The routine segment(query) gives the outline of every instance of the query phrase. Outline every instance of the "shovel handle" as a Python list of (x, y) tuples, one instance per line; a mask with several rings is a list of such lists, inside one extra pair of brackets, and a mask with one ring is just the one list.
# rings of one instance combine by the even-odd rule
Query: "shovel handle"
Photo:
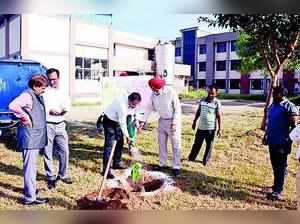
[(110, 154), (109, 158), (105, 171), (101, 184), (99, 194), (98, 192), (98, 197), (96, 198), (101, 198), (102, 194), (105, 184), (107, 178), (108, 172), (110, 168), (111, 163), (114, 153), (117, 142), (116, 139), (113, 143), (112, 149)]

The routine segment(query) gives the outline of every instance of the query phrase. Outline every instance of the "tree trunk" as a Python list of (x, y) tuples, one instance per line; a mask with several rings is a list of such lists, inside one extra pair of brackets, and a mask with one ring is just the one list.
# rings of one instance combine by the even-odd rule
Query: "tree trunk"
[(261, 129), (264, 130), (265, 130), (266, 126), (267, 116), (267, 112), (268, 108), (271, 104), (272, 102), (272, 98), (273, 88), (277, 86), (278, 86), (278, 73), (280, 72), (278, 72), (273, 76), (271, 76), (271, 83), (270, 83), (267, 97), (266, 102), (264, 109), (264, 113), (261, 125)]

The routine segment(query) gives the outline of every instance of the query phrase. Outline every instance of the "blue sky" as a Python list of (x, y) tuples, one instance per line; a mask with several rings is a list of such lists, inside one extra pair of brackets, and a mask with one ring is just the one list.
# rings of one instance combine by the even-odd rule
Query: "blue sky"
[(180, 29), (198, 26), (200, 30), (202, 30), (214, 33), (225, 31), (220, 29), (208, 27), (207, 25), (202, 23), (198, 23), (197, 18), (202, 14), (186, 14), (164, 13), (155, 14), (145, 13), (139, 13), (129, 12), (125, 13), (114, 13), (112, 21), (114, 29), (119, 31), (130, 32), (159, 39), (166, 40), (174, 39), (180, 35)]

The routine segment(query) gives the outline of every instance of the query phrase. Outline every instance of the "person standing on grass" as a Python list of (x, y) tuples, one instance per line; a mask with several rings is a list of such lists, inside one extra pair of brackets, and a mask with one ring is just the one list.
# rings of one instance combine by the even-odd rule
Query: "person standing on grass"
[[(114, 140), (117, 140), (115, 151), (114, 150), (112, 169), (125, 169), (126, 167), (121, 161), (124, 143), (124, 137), (126, 137), (128, 145), (131, 145), (133, 141), (128, 132), (127, 125), (127, 115), (135, 113), (135, 109), (140, 103), (142, 99), (140, 94), (136, 92), (132, 92), (129, 96), (122, 96), (114, 100), (104, 111), (103, 125), (105, 138), (104, 142), (103, 163), (103, 169), (101, 175), (104, 175), (112, 149)], [(113, 179), (114, 177), (109, 168), (107, 179)]]
[[(56, 183), (60, 180), (64, 183), (68, 184), (72, 184), (73, 182), (71, 178), (68, 174), (69, 154), (68, 135), (66, 130), (65, 115), (70, 109), (70, 100), (68, 96), (62, 90), (60, 86), (60, 71), (54, 68), (49, 68), (46, 72), (49, 82), (49, 87), (45, 91), (44, 97), (46, 112), (47, 127), (48, 139), (48, 144), (45, 148), (44, 159), (44, 163), (47, 179), (47, 185), (49, 190), (50, 190), (56, 187)], [(53, 152), (57, 152), (59, 163), (58, 175), (56, 176), (54, 171), (53, 162)]]
[(299, 113), (297, 107), (286, 98), (287, 90), (281, 86), (273, 87), (273, 103), (269, 107), (267, 113), (267, 127), (265, 135), (265, 142), (269, 147), (270, 158), (273, 171), (274, 179), (273, 185), (271, 191), (267, 193), (267, 198), (273, 200), (281, 200), (285, 177), (287, 174), (287, 162), (288, 156), (291, 151), (292, 142), (289, 136), (290, 131), (297, 125), (298, 115)]
[(149, 85), (152, 90), (151, 100), (146, 109), (145, 112), (144, 118), (142, 119), (141, 126), (145, 126), (145, 123), (152, 111), (156, 111), (159, 115), (158, 126), (158, 137), (159, 151), (160, 161), (157, 170), (162, 170), (166, 166), (167, 158), (167, 142), (169, 137), (172, 145), (173, 153), (173, 164), (172, 162), (173, 169), (172, 171), (174, 176), (178, 176), (180, 174), (181, 162), (181, 105), (177, 94), (173, 88), (165, 86), (165, 80), (157, 77), (149, 80)]
[(195, 135), (195, 139), (190, 153), (188, 159), (190, 161), (195, 161), (196, 158), (202, 146), (204, 139), (206, 143), (206, 148), (202, 162), (205, 167), (209, 161), (213, 147), (213, 144), (216, 132), (218, 137), (222, 136), (221, 135), (221, 105), (220, 101), (216, 98), (218, 91), (217, 87), (211, 84), (207, 89), (207, 97), (200, 100), (198, 109), (195, 115), (195, 117), (192, 125), (192, 129), (195, 130), (197, 121), (198, 121), (198, 127)]
[(44, 204), (48, 202), (48, 198), (36, 198), (37, 190), (36, 184), (37, 168), (37, 159), (40, 152), (44, 150), (44, 148), (47, 144), (47, 139), (46, 116), (44, 102), (42, 95), (48, 85), (48, 81), (46, 77), (42, 75), (36, 75), (31, 78), (28, 83), (29, 88), (22, 93), (9, 104), (9, 108), (20, 120), (20, 125), (17, 131), (17, 146), (22, 151), (23, 161), (24, 188), (23, 192), (24, 196), (23, 200), (23, 204), (28, 205)]

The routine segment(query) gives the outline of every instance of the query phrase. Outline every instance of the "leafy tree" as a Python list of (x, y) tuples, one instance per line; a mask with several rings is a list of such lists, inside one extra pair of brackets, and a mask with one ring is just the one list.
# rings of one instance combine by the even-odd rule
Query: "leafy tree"
[(260, 128), (265, 129), (266, 117), (267, 109), (272, 101), (272, 87), (279, 86), (278, 77), (284, 68), (299, 68), (300, 62), (299, 44), (300, 26), (300, 14), (214, 14), (213, 18), (199, 17), (199, 22), (203, 21), (208, 23), (211, 26), (218, 26), (224, 28), (230, 28), (232, 31), (240, 33), (240, 37), (237, 44), (239, 49), (237, 53), (241, 58), (241, 72), (248, 72), (260, 69), (267, 71), (271, 79), (270, 88), (269, 88), (264, 111), (264, 117)]

